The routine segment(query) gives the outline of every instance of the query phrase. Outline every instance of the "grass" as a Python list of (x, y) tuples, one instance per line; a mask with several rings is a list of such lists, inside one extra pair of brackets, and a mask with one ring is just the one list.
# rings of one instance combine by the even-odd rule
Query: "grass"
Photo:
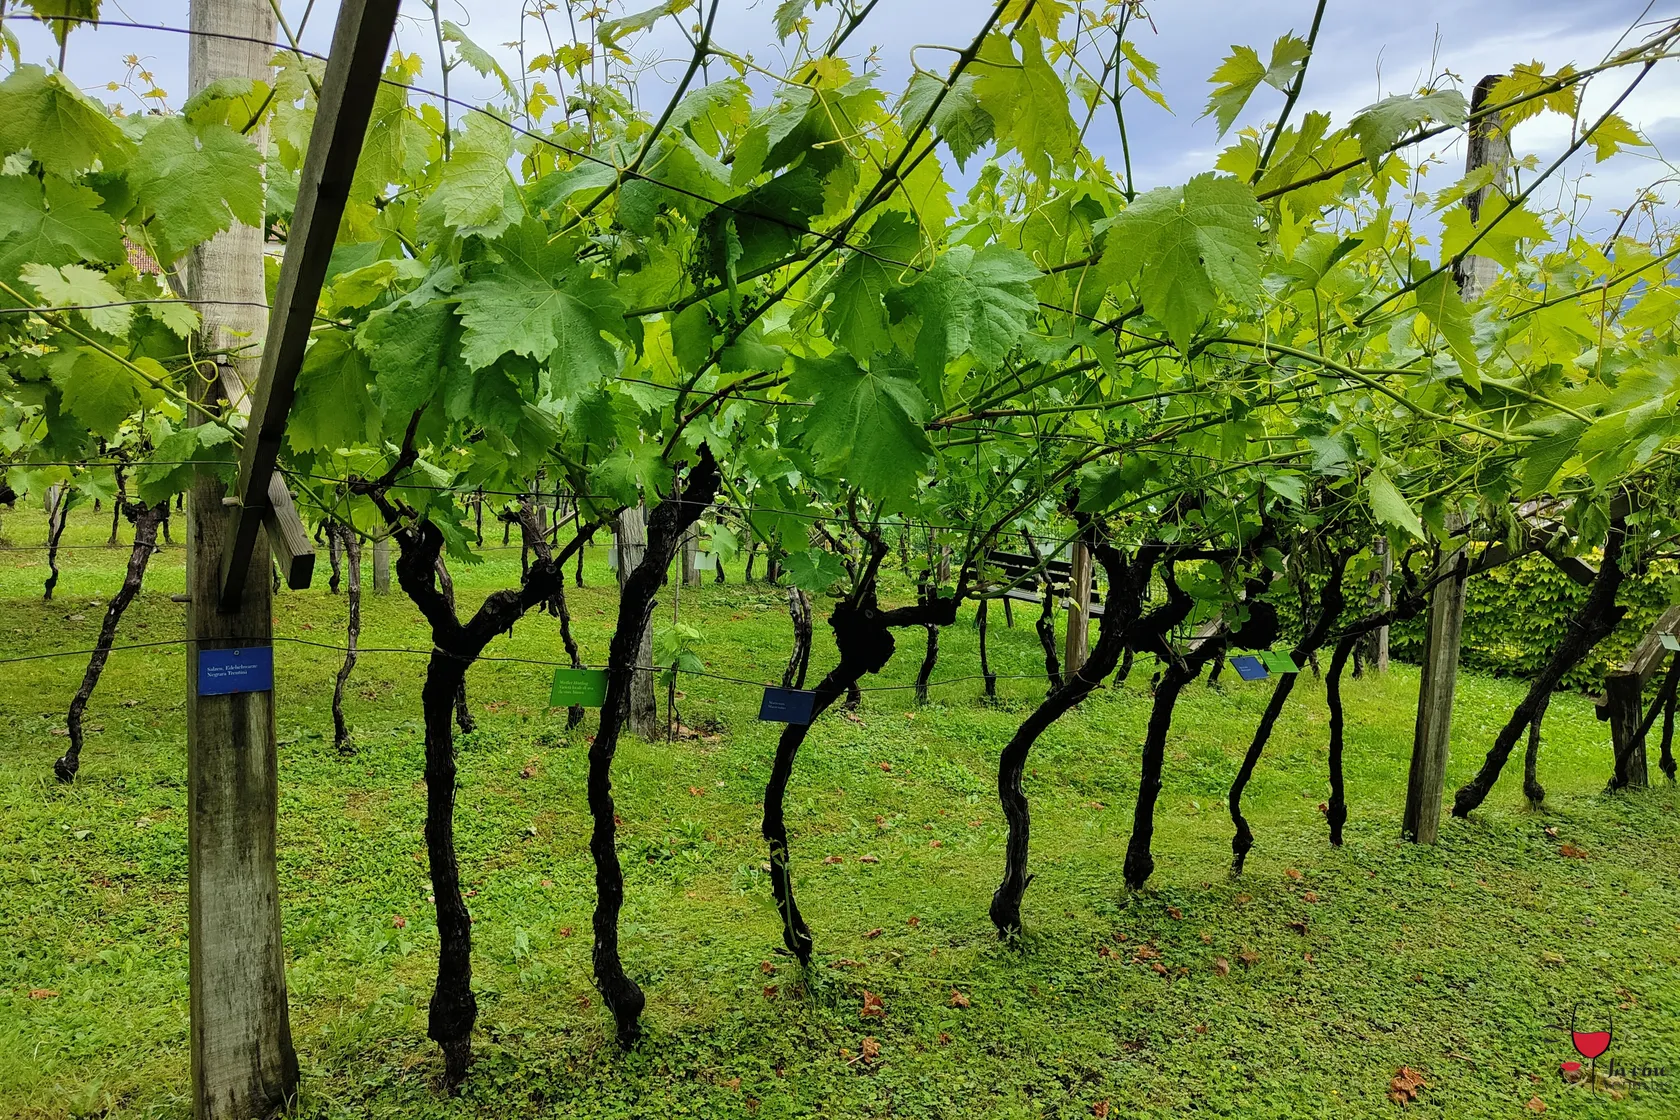
[[(1001, 869), (1003, 832), (994, 790), (996, 753), (1044, 688), (1031, 619), (993, 617), (1001, 700), (984, 704), (977, 680), (941, 684), (919, 710), (909, 690), (869, 692), (859, 720), (823, 717), (799, 759), (788, 806), (801, 904), (818, 938), (818, 966), (804, 976), (781, 948), (757, 825), (776, 727), (757, 723), (755, 689), (713, 680), (685, 680), (684, 722), (718, 727), (716, 739), (623, 744), (615, 771), (628, 890), (622, 949), (649, 998), (642, 1046), (621, 1054), (589, 978), (592, 871), (585, 846), (584, 737), (545, 710), (548, 669), (515, 662), (481, 663), (468, 678), (480, 729), (460, 742), (459, 850), (475, 917), (476, 1067), (460, 1098), (436, 1093), (440, 1059), (424, 1033), (436, 943), (421, 834), (420, 657), (368, 653), (351, 680), (355, 756), (335, 752), (327, 708), (337, 653), (287, 642), (276, 647), (281, 771), (280, 874), (293, 1030), (304, 1071), (299, 1117), (1053, 1117), (1120, 1116), (1353, 1117), (1401, 1115), (1385, 1094), (1402, 1065), (1428, 1081), (1407, 1116), (1532, 1117), (1531, 1097), (1561, 1117), (1671, 1117), (1680, 1112), (1680, 825), (1672, 786), (1607, 798), (1608, 736), (1582, 696), (1554, 700), (1541, 762), (1548, 812), (1525, 808), (1516, 763), (1472, 821), (1446, 821), (1438, 847), (1398, 842), (1417, 679), (1410, 666), (1349, 685), (1348, 842), (1331, 850), (1322, 818), (1326, 723), (1321, 686), (1303, 680), (1248, 794), (1257, 843), (1242, 881), (1231, 881), (1224, 795), (1268, 693), (1263, 685), (1192, 686), (1180, 705), (1169, 751), (1149, 890), (1129, 895), (1119, 881), (1148, 701), (1146, 661), (1125, 688), (1100, 692), (1046, 733), (1028, 765), (1035, 845), (1022, 944), (999, 945), (985, 911)], [(91, 708), (81, 778), (63, 788), (50, 775), (81, 657), (0, 664), (0, 1116), (188, 1116), (184, 651), (166, 646), (115, 654)], [(89, 647), (125, 558), (83, 514), (54, 603), (40, 602), (41, 554), (0, 552), (0, 658)], [(683, 594), (682, 617), (700, 627), (712, 671), (756, 681), (778, 677), (790, 636), (781, 593), (736, 582)], [(1515, 682), (1461, 677), (1448, 790), (1463, 782), (1521, 693)], [(1666, 1072), (1596, 1090), (1561, 1080), (1575, 1004), (1587, 1026), (1614, 1015), (1613, 1057)], [(118, 642), (170, 639), (181, 633), (182, 552), (162, 552)], [(325, 591), (324, 571), (315, 589), (276, 600), (279, 634), (339, 643), (345, 604)], [(586, 660), (602, 659), (615, 600), (600, 548), (572, 601)], [(364, 645), (426, 647), (417, 613), (404, 598), (367, 597)], [(552, 620), (533, 614), (489, 652), (542, 659), (562, 656)], [(517, 578), (517, 550), (455, 575), (464, 604)], [(976, 672), (975, 634), (968, 615), (943, 638), (938, 681)], [(922, 648), (909, 632), (881, 684), (908, 685)], [(38, 514), (7, 515), (14, 544), (36, 543)], [(863, 1017), (865, 992), (881, 997), (884, 1017)], [(820, 625), (815, 672), (834, 656)]]

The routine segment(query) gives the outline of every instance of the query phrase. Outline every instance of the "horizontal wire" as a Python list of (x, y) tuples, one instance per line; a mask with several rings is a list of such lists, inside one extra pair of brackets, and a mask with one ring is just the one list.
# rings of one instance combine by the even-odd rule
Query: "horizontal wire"
[[(358, 647), (353, 651), (359, 656), (363, 654), (391, 654), (426, 657), (439, 656), (468, 663), (483, 662), (515, 663), (566, 669), (580, 668), (568, 661), (486, 654), (471, 658), (433, 647), (429, 650), (410, 647)], [(67, 657), (90, 656), (101, 651), (97, 649), (80, 649), (0, 658), (0, 664), (12, 664)], [(780, 687), (761, 680), (752, 680), (701, 670), (677, 669), (678, 674), (753, 687)], [(200, 639), (181, 638), (110, 646), (104, 653), (111, 653), (171, 646), (190, 646)], [(283, 635), (273, 635), (268, 641), (307, 646), (342, 653), (352, 652), (349, 646)], [(986, 679), (986, 674), (973, 674), (927, 682), (928, 688)], [(900, 691), (919, 687), (914, 684), (859, 686), (858, 692)], [(991, 674), (993, 679), (1044, 679), (1044, 673), (1024, 674)], [(670, 666), (635, 665), (632, 671), (660, 673), (672, 670)], [(611, 668), (607, 663), (584, 663), (581, 668), (606, 671)]]

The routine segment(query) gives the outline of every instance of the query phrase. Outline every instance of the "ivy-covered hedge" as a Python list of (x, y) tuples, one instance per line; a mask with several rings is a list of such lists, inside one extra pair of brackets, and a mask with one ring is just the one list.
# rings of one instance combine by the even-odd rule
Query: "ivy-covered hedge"
[[(1529, 556), (1473, 578), (1468, 585), (1460, 664), (1464, 668), (1501, 675), (1531, 678), (1550, 655), (1588, 592), (1543, 558)], [(1599, 691), (1606, 672), (1625, 661), (1634, 646), (1670, 605), (1680, 599), (1680, 571), (1671, 560), (1652, 563), (1644, 574), (1625, 579), (1618, 600), (1630, 608), (1621, 625), (1563, 680), (1564, 687)], [(1390, 655), (1414, 663), (1421, 657), (1427, 614), (1393, 630)]]

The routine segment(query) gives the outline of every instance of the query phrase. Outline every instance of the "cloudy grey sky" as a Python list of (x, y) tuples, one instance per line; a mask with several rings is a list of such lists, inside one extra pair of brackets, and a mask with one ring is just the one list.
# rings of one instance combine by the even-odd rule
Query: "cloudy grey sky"
[[(1330, 0), (1302, 103), (1344, 122), (1360, 107), (1389, 94), (1410, 92), (1443, 72), (1458, 75), (1466, 90), (1481, 76), (1537, 59), (1551, 69), (1570, 61), (1581, 68), (1599, 62), (1631, 27), (1680, 18), (1680, 0), (1381, 0)], [(1142, 52), (1159, 63), (1170, 114), (1135, 96), (1128, 97), (1128, 128), (1139, 185), (1175, 184), (1211, 167), (1221, 144), (1211, 118), (1201, 119), (1209, 74), (1234, 43), (1254, 45), (1264, 57), (1276, 36), (1291, 30), (1304, 36), (1312, 19), (1313, 0), (1158, 0), (1149, 6), (1154, 29), (1140, 21), (1133, 36)], [(1668, 174), (1661, 157), (1680, 156), (1680, 58), (1654, 70), (1624, 106), (1623, 114), (1654, 143), (1641, 158), (1620, 158), (1596, 168), (1588, 157), (1571, 163), (1567, 186), (1593, 196), (1586, 224), (1600, 227), (1642, 187)], [(888, 89), (903, 89), (914, 44), (966, 44), (990, 7), (987, 0), (885, 0), (848, 44), (861, 54), (873, 47)], [(72, 35), (67, 66), (70, 76), (100, 99), (115, 99), (104, 84), (123, 75), (123, 56), (140, 54), (176, 106), (184, 98), (186, 49), (182, 35), (104, 26)], [(442, 0), (445, 14), (517, 72), (508, 43), (520, 37), (519, 4), (511, 0)], [(776, 68), (782, 55), (770, 26), (776, 0), (723, 0), (715, 38)], [(105, 0), (106, 19), (185, 26), (188, 0)], [(423, 4), (404, 0), (399, 46), (430, 60), (421, 84), (436, 84), (435, 44)], [(1567, 121), (1549, 115), (1526, 123), (1514, 135), (1518, 153), (1534, 152), (1546, 162), (1569, 142)], [(687, 59), (687, 46), (667, 24), (634, 45), (638, 56)], [(326, 50), (338, 0), (315, 0), (303, 38), (313, 49)], [(14, 20), (27, 60), (44, 61), (57, 55), (45, 29)], [(1612, 74), (1592, 84), (1585, 101), (1589, 115), (1601, 111), (1620, 93), (1628, 75)], [(1282, 97), (1263, 85), (1239, 123), (1258, 123), (1275, 115)], [(652, 69), (642, 83), (643, 97), (662, 104), (661, 84), (678, 76), (682, 62)], [(1119, 156), (1112, 123), (1104, 116), (1090, 134), (1093, 148)], [(473, 75), (459, 68), (453, 76), (463, 97), (492, 92)], [(284, 0), (282, 6), (295, 26), (310, 0)], [(949, 57), (923, 50), (922, 65), (944, 67)], [(637, 10), (652, 0), (615, 1), (615, 7)], [(1448, 143), (1440, 149), (1452, 164), (1461, 158)], [(1671, 185), (1663, 191), (1671, 203), (1680, 193)]]

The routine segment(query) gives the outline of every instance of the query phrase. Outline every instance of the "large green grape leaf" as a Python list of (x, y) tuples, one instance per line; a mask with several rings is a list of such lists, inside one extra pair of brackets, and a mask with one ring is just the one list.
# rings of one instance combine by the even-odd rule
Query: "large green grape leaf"
[(1373, 514), (1378, 522), (1398, 527), (1420, 540), (1426, 539), (1422, 524), (1416, 513), (1400, 491), (1382, 470), (1373, 468), (1366, 480), (1367, 495)]
[(26, 150), (51, 173), (69, 176), (91, 167), (98, 158), (110, 159), (111, 150), (124, 144), (122, 132), (103, 109), (88, 98), (58, 71), (47, 71), (38, 65), (20, 66), (0, 84), (0, 157)]
[(1419, 286), (1416, 293), (1417, 309), (1440, 331), (1466, 375), (1471, 378), (1473, 386), (1478, 363), (1469, 314), (1451, 277), (1444, 271), (1436, 274)]
[(376, 94), (362, 151), (358, 160), (350, 194), (351, 200), (366, 203), (384, 194), (388, 185), (410, 183), (424, 171), (433, 137), (409, 107), (406, 87), (417, 75), (417, 70), (399, 53), (385, 74)]
[(784, 561), (784, 568), (792, 584), (814, 594), (825, 592), (836, 583), (846, 578), (846, 569), (840, 557), (825, 549), (813, 548), (788, 555)]
[(377, 437), (381, 420), (370, 391), (371, 371), (366, 357), (353, 347), (348, 332), (332, 331), (319, 335), (306, 354), (297, 378), (296, 395), (287, 426), (288, 441), (294, 452), (329, 451), (353, 447)]
[(1195, 331), (1216, 308), (1221, 295), (1239, 304), (1251, 305), (1260, 291), (1260, 209), (1249, 186), (1234, 177), (1205, 173), (1194, 178), (1181, 188), (1159, 188), (1140, 196), (1115, 219), (1108, 232), (1102, 271), (1117, 279), (1136, 279), (1145, 310), (1166, 327), (1176, 345), (1186, 350)]
[(961, 244), (948, 251), (915, 284), (891, 297), (894, 305), (916, 312), (922, 323), (916, 342), (916, 359), (924, 371), (942, 371), (949, 360), (968, 353), (983, 365), (996, 365), (1029, 331), (1038, 306), (1031, 283), (1041, 275), (1022, 252), (995, 244), (979, 250)]
[(1540, 217), (1521, 207), (1511, 209), (1498, 194), (1490, 194), (1481, 211), (1481, 221), (1473, 223), (1467, 207), (1462, 204), (1449, 209), (1442, 221), (1441, 256), (1446, 259), (1458, 256), (1477, 234), (1486, 233), (1474, 246), (1475, 255), (1488, 257), (1507, 269), (1515, 269), (1517, 262), (1517, 242), (1524, 240), (1538, 244), (1549, 239), (1550, 234)]
[(132, 322), (134, 308), (125, 303), (123, 294), (107, 280), (105, 274), (79, 265), (69, 265), (57, 268), (39, 264), (28, 264), (21, 270), (21, 278), (36, 290), (44, 304), (54, 307), (76, 307), (78, 316), (95, 330), (118, 335), (126, 334)]
[(191, 247), (230, 227), (234, 220), (259, 227), (264, 218), (264, 194), (260, 154), (249, 140), (223, 125), (210, 124), (196, 130), (181, 118), (166, 118), (151, 124), (141, 142), (128, 175), (138, 209), (147, 217), (146, 232), (161, 264), (169, 264)]
[(1069, 163), (1079, 143), (1079, 129), (1071, 114), (1068, 90), (1044, 55), (1039, 35), (1030, 25), (1015, 34), (1022, 53), (1017, 61), (1008, 36), (998, 33), (987, 38), (975, 63), (977, 75), (973, 93), (979, 107), (990, 116), (1000, 147), (1016, 149), (1027, 169), (1043, 180), (1050, 175), (1052, 163)]
[(1229, 129), (1259, 85), (1264, 82), (1281, 91), (1286, 91), (1306, 62), (1310, 49), (1305, 41), (1290, 33), (1275, 40), (1269, 63), (1262, 63), (1257, 52), (1249, 46), (1233, 46), (1231, 55), (1227, 56), (1209, 79), (1214, 87), (1202, 116), (1214, 115), (1221, 137)]
[(495, 243), (499, 260), (476, 266), (471, 281), (460, 290), (460, 308), (464, 329), (462, 353), (470, 367), (481, 370), (509, 352), (550, 363), (555, 384), (570, 387), (582, 386), (618, 369), (616, 350), (603, 334), (627, 338), (622, 305), (611, 283), (582, 273), (566, 246), (549, 246), (545, 229), (533, 222), (515, 227)]
[(120, 226), (100, 208), (100, 196), (92, 190), (50, 175), (43, 181), (31, 176), (0, 176), (0, 280), (15, 277), (26, 263), (57, 265), (85, 261), (113, 262), (123, 260), (124, 250)]
[(96, 435), (109, 438), (136, 409), (140, 402), (136, 378), (130, 369), (105, 353), (92, 347), (78, 347), (57, 353), (51, 365), (52, 375), (63, 396), (64, 407)]
[(422, 218), (461, 231), (493, 238), (505, 230), (512, 217), (507, 202), (516, 195), (507, 165), (512, 153), (512, 135), (508, 127), (482, 114), (469, 114), (463, 131), (454, 139), (449, 160), (443, 164), (439, 184), (421, 207)]
[(1405, 135), (1425, 123), (1436, 122), (1452, 125), (1462, 124), (1469, 114), (1464, 97), (1457, 90), (1440, 90), (1417, 95), (1402, 95), (1392, 96), (1363, 109), (1350, 121), (1349, 130), (1359, 141), (1362, 153), (1375, 169), (1386, 152)]
[(909, 216), (899, 212), (885, 212), (870, 229), (859, 252), (850, 253), (820, 291), (815, 302), (830, 297), (822, 316), (828, 337), (859, 358), (865, 359), (892, 349), (887, 296), (905, 284), (909, 264), (915, 260), (920, 248), (920, 234)]
[(935, 109), (934, 100), (946, 84), (932, 74), (918, 72), (912, 79), (899, 105), (900, 118), (906, 129), (916, 127), (933, 108), (931, 124), (936, 135), (946, 143), (960, 168), (964, 168), (968, 158), (993, 139), (995, 126), (991, 115), (981, 104), (975, 90), (978, 75), (971, 73), (961, 75)]
[(359, 329), (357, 341), (375, 373), (375, 385), (388, 422), (400, 432), (412, 414), (435, 403), (447, 370), (455, 357), (460, 329), (453, 306), (446, 296), (455, 286), (456, 274), (452, 268), (429, 277), (414, 293), (369, 316)]
[(917, 384), (908, 378), (876, 373), (862, 368), (845, 355), (800, 361), (790, 381), (790, 392), (815, 402), (805, 418), (805, 438), (822, 469), (840, 475), (871, 497), (892, 505), (909, 501), (932, 449), (922, 426), (927, 411), (926, 400)]
[(38, 19), (45, 20), (57, 20), (48, 24), (55, 40), (63, 47), (71, 31), (76, 29), (84, 22), (97, 22), (102, 0), (22, 0)]
[(138, 496), (143, 503), (153, 506), (187, 490), (199, 465), (205, 465), (225, 481), (231, 481), (237, 470), (238, 449), (233, 443), (233, 433), (223, 425), (207, 423), (174, 431), (158, 441), (154, 461), (143, 466), (138, 476)]

